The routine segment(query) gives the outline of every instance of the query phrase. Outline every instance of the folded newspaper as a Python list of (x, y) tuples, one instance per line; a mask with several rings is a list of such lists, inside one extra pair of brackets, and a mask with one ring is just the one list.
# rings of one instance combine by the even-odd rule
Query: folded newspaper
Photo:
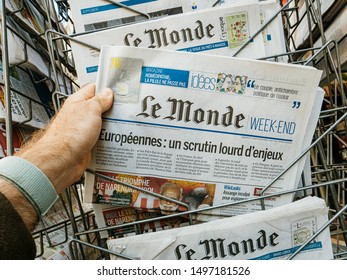
[[(214, 53), (224, 55), (234, 55), (238, 49), (246, 43), (248, 39), (260, 29), (262, 25), (266, 25), (260, 34), (251, 41), (237, 56), (240, 57), (261, 58), (275, 56), (277, 61), (286, 63), (287, 57), (282, 55), (286, 50), (280, 4), (275, 0), (264, 1), (250, 0), (230, 0), (220, 1), (217, 8), (211, 8), (217, 1), (212, 0), (196, 1), (192, 4), (187, 1), (164, 1), (160, 0), (148, 2), (147, 0), (134, 2), (130, 1), (121, 2), (125, 6), (152, 14), (179, 15), (173, 18), (160, 16), (158, 20), (151, 19), (136, 25), (139, 21), (143, 21), (143, 15), (135, 16), (136, 12), (121, 7), (101, 0), (85, 1), (76, 0), (71, 2), (76, 20), (76, 25), (99, 28), (105, 26), (121, 26), (121, 22), (127, 22), (126, 26), (106, 30), (78, 36), (71, 42), (79, 81), (83, 84), (95, 81), (99, 53), (94, 50), (104, 44), (111, 45), (132, 45), (153, 48), (161, 48), (195, 52)], [(93, 47), (88, 47), (80, 43), (86, 43)], [(197, 38), (193, 36), (195, 31)], [(196, 12), (186, 14), (192, 11)]]
[[(107, 241), (108, 248), (116, 253), (136, 259), (149, 260), (246, 260), (274, 260), (287, 259), (299, 250), (298, 254), (292, 259), (299, 260), (333, 260), (333, 255), (329, 229), (325, 229), (317, 236), (313, 238), (314, 234), (326, 224), (328, 220), (327, 214), (328, 210), (323, 199), (316, 197), (307, 197), (293, 203), (273, 209), (228, 218), (203, 224), (134, 236)], [(308, 243), (302, 250), (301, 248), (304, 243)], [(122, 257), (111, 256), (121, 260)]]
[(133, 46), (154, 49), (161, 49), (176, 50), (184, 52), (199, 52), (209, 54), (214, 54), (252, 58), (262, 58), (266, 56), (265, 46), (262, 34), (259, 34), (238, 53), (241, 47), (248, 42), (249, 38), (258, 31), (261, 25), (260, 6), (257, 2), (248, 2), (241, 4), (225, 5), (210, 9), (204, 9), (193, 12), (175, 15), (167, 17), (110, 29), (78, 36), (71, 42), (79, 83), (83, 84), (93, 82), (96, 80), (99, 57), (99, 48), (103, 45), (110, 45)]
[(123, 1), (117, 5), (117, 4), (104, 0), (91, 0), (87, 1), (71, 0), (69, 2), (77, 33), (94, 30), (124, 25), (146, 20), (150, 17), (151, 18), (162, 17), (181, 13), (193, 10), (193, 6), (189, 1), (183, 0), (149, 0), (127, 1)]
[(86, 1), (74, 0), (70, 0), (69, 3), (75, 27), (77, 33), (114, 27), (130, 24), (143, 21), (150, 19), (164, 17), (212, 7), (227, 4), (246, 2), (258, 2), (258, 0), (222, 0), (218, 2), (217, 0), (197, 0), (193, 1), (181, 0), (130, 0), (119, 2), (115, 2), (104, 0), (92, 0)]
[[(225, 204), (239, 204), (212, 210), (214, 215), (237, 215), (262, 209), (259, 201), (238, 203), (246, 199), (257, 198), (262, 194), (270, 196), (282, 191), (294, 191), (299, 181), (306, 157), (287, 170), (287, 166), (311, 143), (323, 97), (322, 91), (316, 91), (322, 72), (311, 67), (219, 56), (131, 47), (106, 46), (102, 47), (97, 83), (97, 91), (108, 86), (115, 91), (115, 101), (112, 109), (105, 114), (99, 139), (94, 149), (90, 168), (98, 173), (86, 172), (85, 202), (137, 208), (169, 213)], [(270, 208), (291, 202), (293, 197), (292, 193), (286, 195), (267, 197), (265, 207)], [(274, 182), (270, 182), (283, 171), (287, 171)]]
[(44, 16), (40, 13), (31, 1), (9, 0), (5, 0), (5, 6), (11, 13), (16, 15), (16, 18), (22, 22), (26, 28), (30, 28), (32, 32), (36, 33), (38, 35), (44, 33), (47, 27), (47, 23)]

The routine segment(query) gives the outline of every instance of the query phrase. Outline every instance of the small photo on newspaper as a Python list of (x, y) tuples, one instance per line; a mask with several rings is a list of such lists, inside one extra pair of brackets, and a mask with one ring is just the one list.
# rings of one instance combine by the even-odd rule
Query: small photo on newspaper
[(141, 59), (137, 59), (121, 57), (111, 57), (109, 64), (109, 69), (107, 79), (107, 86), (112, 89), (115, 95), (115, 102), (122, 103), (136, 103), (139, 98), (139, 91), (142, 65), (143, 63)]
[(238, 48), (242, 46), (242, 45), (246, 43), (249, 37), (249, 25), (246, 11), (242, 13), (234, 14), (235, 15), (226, 16), (227, 31), (228, 37), (229, 48), (233, 49), (234, 48)]

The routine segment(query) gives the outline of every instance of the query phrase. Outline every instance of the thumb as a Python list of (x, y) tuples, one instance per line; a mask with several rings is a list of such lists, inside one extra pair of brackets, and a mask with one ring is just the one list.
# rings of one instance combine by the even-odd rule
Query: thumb
[(114, 96), (113, 91), (109, 88), (105, 88), (99, 93), (95, 95), (95, 97), (99, 102), (101, 106), (102, 113), (106, 112), (108, 110), (112, 107)]

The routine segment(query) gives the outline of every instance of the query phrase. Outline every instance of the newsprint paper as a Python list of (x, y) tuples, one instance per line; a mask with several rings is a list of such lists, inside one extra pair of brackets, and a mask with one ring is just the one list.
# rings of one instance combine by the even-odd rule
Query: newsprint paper
[[(227, 5), (209, 9), (204, 9), (194, 12), (175, 15), (143, 22), (100, 31), (88, 34), (77, 36), (76, 40), (71, 40), (71, 45), (74, 56), (79, 82), (81, 84), (95, 82), (97, 74), (97, 68), (99, 60), (99, 48), (103, 45), (132, 46), (154, 49), (160, 49), (175, 50), (185, 52), (199, 52), (209, 54), (215, 54), (229, 56), (234, 56), (239, 50), (259, 28), (261, 21), (259, 3), (247, 3), (243, 4)], [(244, 48), (236, 55), (237, 57), (258, 58), (262, 58), (266, 56), (265, 45), (263, 37), (260, 33)]]
[[(311, 112), (321, 105), (322, 95), (317, 103), (317, 87), (322, 72), (310, 67), (219, 56), (131, 47), (102, 46), (97, 83), (97, 92), (106, 87), (112, 88), (116, 94), (113, 108), (103, 116), (103, 126), (97, 143), (94, 149), (90, 168), (101, 174), (146, 190), (147, 194), (87, 172), (85, 202), (96, 203), (166, 212), (191, 209), (237, 202), (252, 198), (258, 198), (263, 188), (292, 162), (311, 141), (316, 122), (312, 120)], [(298, 184), (304, 161), (288, 170), (265, 191), (267, 195), (295, 189)], [(262, 209), (258, 200), (213, 210), (215, 215), (237, 215)], [(294, 195), (290, 194), (266, 198), (266, 207), (270, 208), (289, 203)], [(181, 202), (179, 206), (165, 203), (150, 193), (156, 193)]]
[[(316, 197), (307, 197), (293, 203), (273, 209), (228, 218), (203, 224), (157, 232), (110, 240), (107, 241), (108, 248), (117, 253), (137, 259), (158, 260), (279, 260), (287, 259), (300, 248), (299, 253), (292, 259), (297, 260), (329, 260), (333, 259), (332, 247), (328, 228), (325, 229), (302, 249), (300, 247), (314, 235), (328, 220), (327, 214), (328, 210), (323, 199)], [(121, 259), (121, 257), (111, 257)]]
[(77, 33), (114, 27), (131, 24), (152, 19), (165, 17), (169, 16), (212, 7), (224, 4), (230, 4), (250, 2), (259, 2), (256, 0), (224, 0), (217, 2), (217, 0), (197, 0), (193, 1), (181, 0), (128, 0), (120, 2), (116, 4), (106, 0), (90, 0), (86, 1), (76, 0), (70, 0), (69, 2), (76, 32)]
[(194, 10), (193, 5), (188, 0), (147, 0), (127, 1), (123, 1), (118, 5), (105, 0), (90, 0), (86, 1), (76, 0), (70, 0), (69, 2), (77, 33), (124, 25), (142, 21), (148, 20), (148, 16), (152, 18), (162, 17), (181, 13)]

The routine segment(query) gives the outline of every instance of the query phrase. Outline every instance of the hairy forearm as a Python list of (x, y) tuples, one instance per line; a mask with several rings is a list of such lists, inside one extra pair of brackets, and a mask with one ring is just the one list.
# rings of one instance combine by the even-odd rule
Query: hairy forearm
[[(24, 173), (23, 175), (26, 180), (20, 182), (30, 188), (31, 193), (23, 195), (20, 190), (22, 186), (19, 184), (13, 184), (14, 180), (9, 180), (3, 179), (8, 177), (4, 176), (0, 180), (0, 192), (4, 194), (9, 201), (21, 216), (28, 229), (32, 230), (39, 219), (39, 215), (45, 212), (54, 201), (54, 195), (62, 193), (68, 187), (79, 179), (90, 162), (92, 149), (97, 141), (102, 123), (101, 115), (112, 106), (113, 98), (113, 92), (109, 89), (105, 89), (99, 94), (95, 96), (95, 85), (87, 85), (68, 98), (60, 110), (45, 129), (39, 131), (33, 135), (31, 140), (21, 148), (19, 152), (15, 154), (16, 158), (9, 158), (10, 162), (16, 162), (17, 166), (21, 164), (25, 165), (30, 175), (26, 178)], [(11, 177), (12, 172), (7, 169), (12, 167), (3, 161), (3, 170), (7, 170), (7, 174)], [(36, 189), (42, 187), (42, 193), (48, 196), (40, 200), (41, 189)], [(34, 174), (32, 178), (36, 180), (30, 181), (30, 176)], [(39, 184), (35, 183), (38, 176), (39, 178)], [(19, 170), (15, 176), (20, 177)]]
[(58, 195), (65, 189), (79, 178), (83, 172), (84, 167), (79, 167), (79, 164), (75, 161), (74, 157), (71, 153), (71, 144), (68, 139), (64, 139), (61, 132), (61, 128), (55, 128), (53, 123), (51, 123), (46, 130), (42, 130), (35, 134), (29, 143), (23, 146), (21, 150), (17, 153), (15, 155), (24, 159), (30, 162), (40, 169), (48, 178), (50, 180)]

